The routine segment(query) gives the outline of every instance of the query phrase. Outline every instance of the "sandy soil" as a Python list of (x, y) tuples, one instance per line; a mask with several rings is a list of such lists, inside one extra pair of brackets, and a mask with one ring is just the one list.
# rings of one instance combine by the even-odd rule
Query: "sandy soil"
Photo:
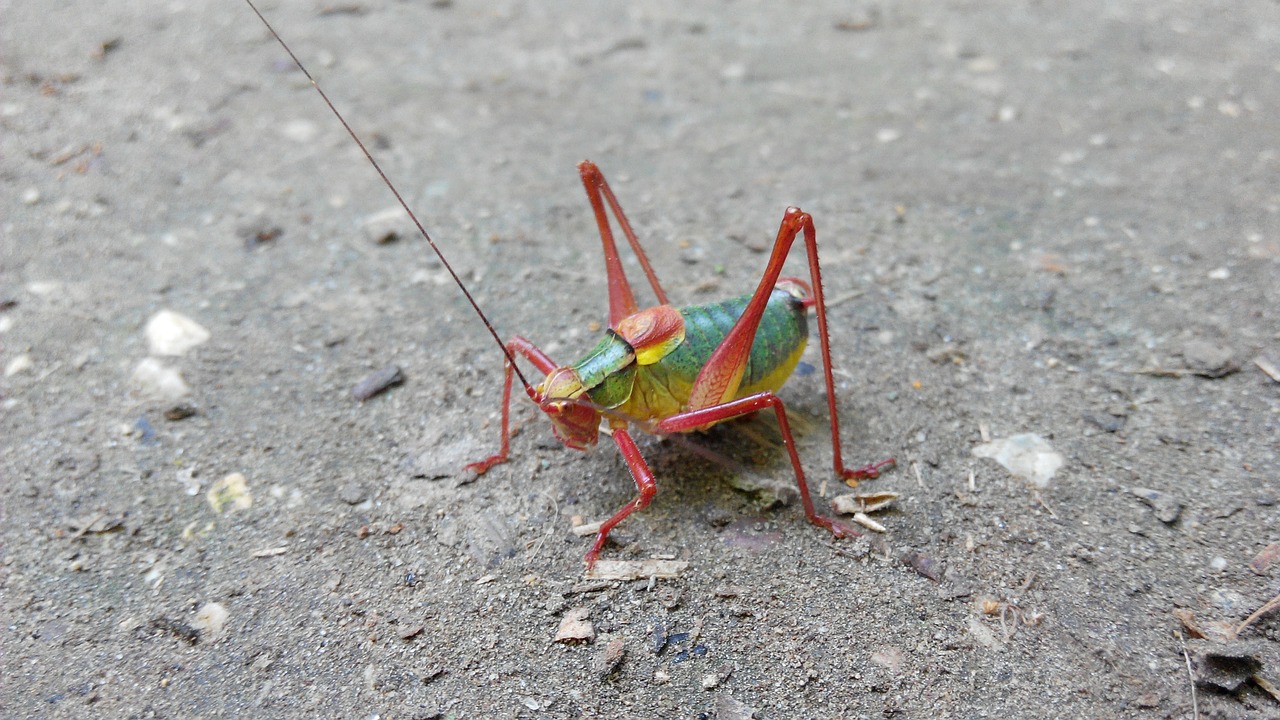
[[(837, 542), (804, 520), (774, 425), (765, 418), (642, 446), (661, 482), (656, 502), (620, 527), (605, 559), (687, 561), (676, 579), (584, 579), (578, 523), (605, 518), (635, 493), (610, 442), (585, 455), (560, 448), (534, 407), (520, 404), (512, 461), (470, 484), (456, 469), (496, 447), (502, 357), (419, 238), (375, 244), (367, 224), (394, 201), (250, 10), (238, 2), (48, 4), (0, 0), (0, 236), (0, 620), (0, 713), (7, 717), (1065, 717), (1275, 717), (1280, 714), (1280, 619), (1266, 614), (1230, 640), (1239, 623), (1279, 593), (1280, 423), (1280, 146), (1280, 12), (1275, 3), (746, 3), (265, 3), (268, 14), (374, 149), (504, 335), (522, 333), (564, 362), (588, 349), (607, 311), (598, 242), (573, 164), (590, 156), (608, 173), (674, 299), (698, 303), (752, 288), (784, 208), (796, 203), (816, 216), (831, 314), (846, 456), (861, 462), (896, 456), (899, 468), (858, 489), (900, 493), (882, 534)], [(802, 372), (784, 389), (807, 468), (828, 499), (847, 490), (832, 478), (820, 373)], [(1027, 432), (1041, 436), (1064, 463), (1042, 488), (973, 453), (974, 447)], [(147, 324), (166, 309), (199, 323), (209, 338), (170, 355), (147, 339)], [(372, 370), (401, 367), (405, 382), (362, 404), (350, 392)], [(562, 621), (588, 621), (590, 640), (555, 642)]]

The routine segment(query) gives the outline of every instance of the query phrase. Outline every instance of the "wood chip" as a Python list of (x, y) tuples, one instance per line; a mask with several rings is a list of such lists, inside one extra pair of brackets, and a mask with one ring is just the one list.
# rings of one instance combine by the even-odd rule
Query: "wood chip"
[(285, 554), (288, 550), (288, 546), (279, 546), (277, 547), (264, 549), (253, 552), (251, 557), (258, 558), (263, 558), (277, 556)]
[(1272, 380), (1280, 384), (1280, 363), (1266, 356), (1260, 356), (1254, 359), (1254, 364)]
[(620, 580), (627, 581), (648, 578), (677, 578), (690, 566), (688, 561), (648, 559), (637, 561), (620, 561), (600, 560), (585, 574), (585, 578), (603, 580)]
[(853, 515), (853, 520), (857, 523), (875, 532), (882, 533), (888, 532), (883, 525), (871, 518), (866, 514), (862, 512), (858, 512)]

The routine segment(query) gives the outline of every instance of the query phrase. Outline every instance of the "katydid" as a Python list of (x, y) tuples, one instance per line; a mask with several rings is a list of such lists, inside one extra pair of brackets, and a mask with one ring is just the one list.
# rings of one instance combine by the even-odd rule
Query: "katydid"
[[(841, 537), (858, 532), (816, 511), (782, 401), (776, 394), (797, 366), (808, 339), (807, 309), (814, 308), (824, 375), (836, 476), (850, 483), (877, 476), (896, 461), (889, 459), (856, 468), (844, 467), (815, 228), (811, 215), (795, 207), (786, 208), (763, 276), (752, 293), (717, 303), (672, 307), (639, 240), (602, 172), (591, 160), (577, 165), (602, 239), (609, 298), (609, 323), (603, 339), (578, 362), (560, 366), (530, 341), (518, 335), (505, 343), (427, 232), (367, 148), (285, 42), (251, 2), (246, 1), (301, 70), (368, 159), (442, 263), (505, 355), (499, 452), (465, 467), (479, 475), (508, 459), (510, 451), (510, 412), (513, 378), (518, 378), (529, 398), (549, 417), (556, 437), (570, 449), (584, 450), (597, 442), (602, 431), (613, 438), (638, 487), (638, 495), (601, 524), (585, 560), (589, 569), (594, 564), (614, 527), (632, 513), (649, 505), (657, 490), (655, 479), (631, 435), (633, 426), (658, 435), (706, 429), (723, 421), (765, 410), (773, 410), (793, 469), (807, 520)], [(620, 260), (608, 212), (612, 213), (660, 304), (641, 310)], [(811, 280), (780, 276), (795, 239), (803, 237)], [(536, 385), (529, 384), (516, 361), (522, 357), (546, 377)]]

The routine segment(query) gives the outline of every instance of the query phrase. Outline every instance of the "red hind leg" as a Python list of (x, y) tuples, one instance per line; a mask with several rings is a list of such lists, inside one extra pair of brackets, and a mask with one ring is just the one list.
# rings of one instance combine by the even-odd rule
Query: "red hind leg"
[(811, 215), (791, 206), (786, 210), (766, 269), (752, 297), (742, 315), (714, 352), (698, 376), (691, 391), (689, 405), (692, 410), (712, 407), (729, 402), (737, 393), (766, 303), (778, 281), (785, 261), (796, 238), (803, 235), (810, 271), (812, 295), (809, 302), (815, 309), (828, 403), (835, 471), (838, 476), (847, 481), (877, 477), (882, 469), (894, 465), (895, 461), (890, 459), (853, 469), (846, 468), (843, 461), (831, 358), (827, 317), (817, 250), (816, 233)]

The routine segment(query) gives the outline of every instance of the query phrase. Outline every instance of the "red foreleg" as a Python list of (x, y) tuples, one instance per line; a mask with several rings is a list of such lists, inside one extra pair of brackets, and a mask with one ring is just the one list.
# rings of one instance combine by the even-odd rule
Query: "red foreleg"
[(656, 493), (657, 487), (651, 470), (625, 428), (618, 428), (613, 431), (613, 437), (636, 483), (639, 493), (634, 499), (601, 524), (592, 547), (585, 557), (588, 570), (594, 565), (600, 552), (607, 540), (609, 532), (620, 522), (632, 513), (648, 506)]
[(660, 304), (669, 304), (667, 297), (633, 229), (603, 174), (593, 162), (585, 160), (578, 164), (579, 172), (594, 213), (602, 240), (609, 292), (610, 306), (609, 327), (614, 327), (625, 317), (637, 312), (638, 308), (633, 291), (622, 267), (615, 241), (605, 209), (606, 202), (612, 210), (624, 235), (636, 256)]
[(528, 340), (520, 336), (514, 336), (506, 345), (508, 359), (504, 364), (504, 384), (501, 417), (501, 442), (499, 452), (482, 460), (467, 464), (464, 469), (472, 471), (479, 475), (488, 471), (493, 466), (508, 460), (510, 442), (509, 422), (514, 368), (511, 359), (517, 355), (524, 357), (534, 364), (544, 375), (550, 373), (556, 366), (553, 360)]
[(812, 524), (829, 529), (836, 537), (855, 536), (861, 535), (853, 528), (817, 513), (812, 500), (782, 400), (769, 391), (756, 394), (711, 407), (687, 411), (665, 418), (653, 427), (654, 432), (660, 434), (688, 431), (769, 408), (774, 410), (780, 430), (792, 464), (805, 514)]

